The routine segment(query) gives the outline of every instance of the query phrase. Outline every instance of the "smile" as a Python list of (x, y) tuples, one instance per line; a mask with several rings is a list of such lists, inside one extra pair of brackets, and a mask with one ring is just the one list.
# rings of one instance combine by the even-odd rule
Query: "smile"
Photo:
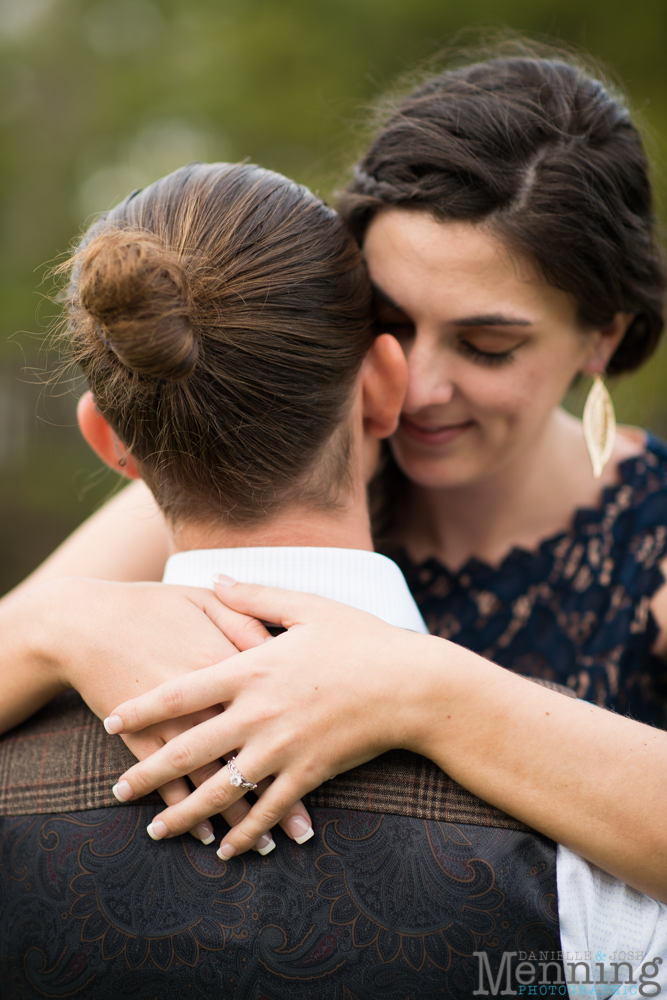
[(402, 415), (400, 419), (400, 427), (413, 441), (433, 447), (439, 446), (450, 443), (458, 438), (473, 426), (473, 420), (454, 424), (435, 426), (423, 426)]

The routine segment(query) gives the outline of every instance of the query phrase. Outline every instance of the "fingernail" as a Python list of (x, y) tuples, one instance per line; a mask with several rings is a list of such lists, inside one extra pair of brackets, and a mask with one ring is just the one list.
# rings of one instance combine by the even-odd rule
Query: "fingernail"
[(275, 636), (268, 634), (265, 638), (264, 642), (271, 640), (275, 638)]
[(112, 792), (119, 802), (125, 802), (131, 799), (134, 793), (129, 783), (125, 779), (119, 780), (119, 782), (112, 786)]
[(286, 822), (288, 832), (295, 842), (300, 845), (304, 843), (314, 835), (313, 829), (303, 817), (299, 816), (293, 816)]
[(212, 827), (209, 823), (203, 822), (195, 826), (195, 833), (198, 839), (205, 845), (209, 845), (214, 841), (215, 837)]
[(121, 733), (123, 730), (123, 722), (120, 716), (116, 715), (112, 715), (103, 720), (103, 724), (106, 731), (111, 735)]
[(236, 848), (232, 845), (228, 843), (223, 843), (220, 847), (216, 853), (219, 858), (223, 861), (227, 861), (237, 853)]
[(162, 839), (168, 835), (169, 831), (165, 823), (160, 819), (155, 819), (146, 828), (149, 835), (153, 840), (157, 841)]
[(213, 574), (213, 581), (214, 583), (224, 587), (230, 587), (235, 585), (238, 581), (231, 577), (227, 575), (223, 574)]
[(274, 841), (269, 834), (265, 834), (255, 844), (254, 848), (260, 855), (264, 856), (271, 852), (276, 846)]

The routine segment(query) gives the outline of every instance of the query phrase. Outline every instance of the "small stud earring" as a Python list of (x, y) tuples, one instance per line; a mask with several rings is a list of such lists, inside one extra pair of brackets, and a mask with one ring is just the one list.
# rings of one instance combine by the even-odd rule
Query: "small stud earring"
[(599, 479), (611, 456), (614, 447), (616, 427), (615, 413), (611, 397), (604, 383), (602, 375), (598, 373), (594, 376), (593, 383), (586, 400), (583, 415), (583, 429), (585, 442), (591, 461), (594, 479)]
[(127, 464), (127, 458), (128, 457), (124, 456), (118, 460), (118, 465), (121, 467), (125, 467)]

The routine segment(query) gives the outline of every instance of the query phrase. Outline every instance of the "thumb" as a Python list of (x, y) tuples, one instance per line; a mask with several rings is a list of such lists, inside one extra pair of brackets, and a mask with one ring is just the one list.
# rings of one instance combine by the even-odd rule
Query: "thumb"
[(234, 581), (229, 577), (222, 577), (214, 582), (214, 590), (220, 601), (233, 610), (268, 623), (289, 628), (317, 617), (321, 618), (328, 604), (337, 603), (309, 594), (255, 584), (245, 584)]

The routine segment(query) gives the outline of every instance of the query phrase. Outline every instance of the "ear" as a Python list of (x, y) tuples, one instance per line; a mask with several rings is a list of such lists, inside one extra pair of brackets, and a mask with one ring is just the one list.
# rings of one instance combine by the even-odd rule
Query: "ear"
[(408, 383), (408, 368), (406, 358), (397, 340), (389, 334), (382, 334), (375, 339), (362, 364), (361, 373), (361, 382), (363, 397), (363, 410), (364, 432), (378, 439), (388, 437), (396, 430)]
[(80, 430), (85, 440), (100, 458), (106, 464), (114, 471), (131, 479), (140, 479), (141, 476), (134, 460), (115, 433), (105, 418), (96, 408), (92, 394), (89, 390), (80, 399), (77, 408), (77, 416)]
[(595, 330), (590, 335), (590, 351), (588, 359), (581, 370), (584, 375), (592, 376), (603, 373), (606, 369), (610, 360), (626, 333), (636, 314), (631, 313), (617, 312), (611, 322), (605, 327)]

